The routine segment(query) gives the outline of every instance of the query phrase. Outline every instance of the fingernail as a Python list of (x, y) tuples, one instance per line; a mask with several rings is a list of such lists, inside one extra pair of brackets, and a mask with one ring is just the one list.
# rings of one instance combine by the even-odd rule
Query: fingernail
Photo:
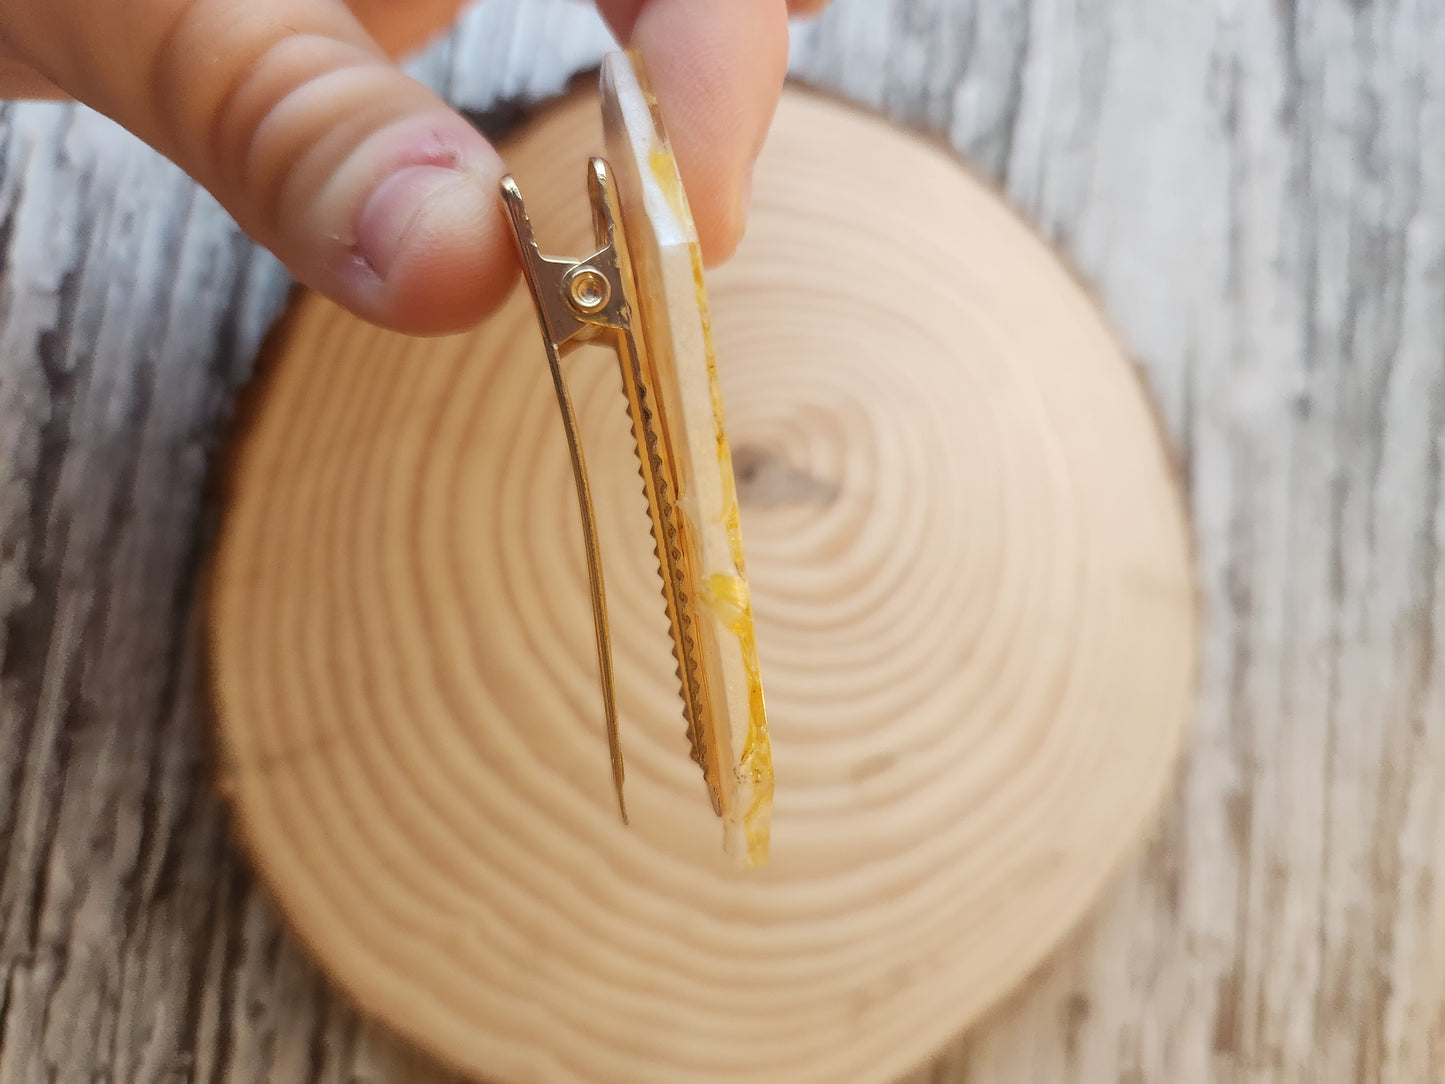
[(426, 204), (438, 191), (462, 181), (465, 175), (458, 170), (437, 165), (415, 165), (405, 167), (390, 175), (375, 188), (366, 202), (357, 224), (357, 252), (380, 279), (386, 279), (410, 227)]

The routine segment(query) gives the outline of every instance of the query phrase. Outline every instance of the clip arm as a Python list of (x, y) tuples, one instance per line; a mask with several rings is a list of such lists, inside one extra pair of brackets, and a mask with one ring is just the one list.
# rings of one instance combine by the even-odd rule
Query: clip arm
[(503, 201), (510, 218), (521, 258), (522, 268), (542, 324), (548, 362), (568, 444), (585, 545), (599, 667), (614, 787), (622, 820), (628, 822), (624, 793), (624, 770), (617, 714), (610, 633), (596, 519), (576, 415), (561, 365), (561, 350), (565, 345), (594, 335), (597, 327), (626, 327), (628, 312), (617, 263), (610, 244), (582, 262), (552, 258), (541, 255), (520, 191), (509, 175), (501, 181)]

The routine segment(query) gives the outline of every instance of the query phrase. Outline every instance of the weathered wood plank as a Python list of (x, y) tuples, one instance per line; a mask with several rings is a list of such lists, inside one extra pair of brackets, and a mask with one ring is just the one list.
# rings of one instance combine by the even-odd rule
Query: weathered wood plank
[[(1420, 2), (1310, 3), (844, 0), (795, 40), (798, 75), (950, 139), (1061, 247), (1091, 285), (1144, 368), (1182, 452), (1196, 524), (1206, 628), (1198, 730), (1168, 821), (1087, 928), (1027, 987), (920, 1077), (941, 1080), (1429, 1080), (1445, 1075), (1445, 912), (1435, 883), (1444, 866), (1445, 698), (1435, 632), (1445, 618), (1440, 495), (1445, 385), (1445, 10)], [(207, 464), (285, 281), (183, 177), (105, 122), (67, 107), (21, 105), (0, 111), (0, 973), (0, 1080), (414, 1081), (428, 1072), (338, 1002), (278, 927), (228, 842), (223, 812), (212, 794), (194, 612)], [(459, 103), (484, 110), (502, 97), (541, 98), (606, 47), (597, 20), (576, 4), (490, 2), (415, 68)]]

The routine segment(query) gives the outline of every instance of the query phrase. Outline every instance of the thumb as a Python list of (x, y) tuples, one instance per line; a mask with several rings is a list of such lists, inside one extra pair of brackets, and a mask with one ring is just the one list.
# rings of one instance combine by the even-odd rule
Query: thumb
[(52, 0), (8, 5), (0, 13), (0, 38), (14, 54), (64, 91), (115, 119), (175, 161), (215, 196), (250, 235), (276, 253), (300, 280), (374, 322), (419, 334), (463, 328), (496, 306), (509, 290), (516, 264), (496, 193), (502, 163), (487, 141), (429, 90), (397, 69), (340, 0), (135, 0), (129, 3)]

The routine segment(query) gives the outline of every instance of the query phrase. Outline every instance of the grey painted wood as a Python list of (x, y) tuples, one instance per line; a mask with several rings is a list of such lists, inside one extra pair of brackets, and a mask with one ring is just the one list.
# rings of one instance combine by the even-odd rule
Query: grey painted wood
[[(844, 0), (794, 39), (795, 74), (948, 138), (1062, 249), (1095, 291), (1146, 372), (1180, 452), (1195, 517), (1205, 629), (1198, 726), (1168, 818), (1092, 919), (1018, 994), (918, 1076), (919, 1081), (1420, 1081), (1445, 1078), (1445, 833), (1445, 683), (1436, 631), (1445, 619), (1445, 515), (1440, 502), (1445, 383), (1445, 7), (1422, 0), (1275, 2), (1124, 0), (1090, 6), (1061, 0)], [(197, 572), (207, 533), (206, 474), (236, 393), (286, 289), (285, 276), (177, 172), (103, 120), (67, 106), (0, 106), (0, 993), (0, 1081), (417, 1081), (441, 1076), (342, 1005), (281, 930), (229, 842), (223, 807), (212, 791), (196, 622)], [(492, 0), (414, 67), (458, 102), (477, 109), (551, 93), (607, 44), (595, 18), (575, 3)]]

